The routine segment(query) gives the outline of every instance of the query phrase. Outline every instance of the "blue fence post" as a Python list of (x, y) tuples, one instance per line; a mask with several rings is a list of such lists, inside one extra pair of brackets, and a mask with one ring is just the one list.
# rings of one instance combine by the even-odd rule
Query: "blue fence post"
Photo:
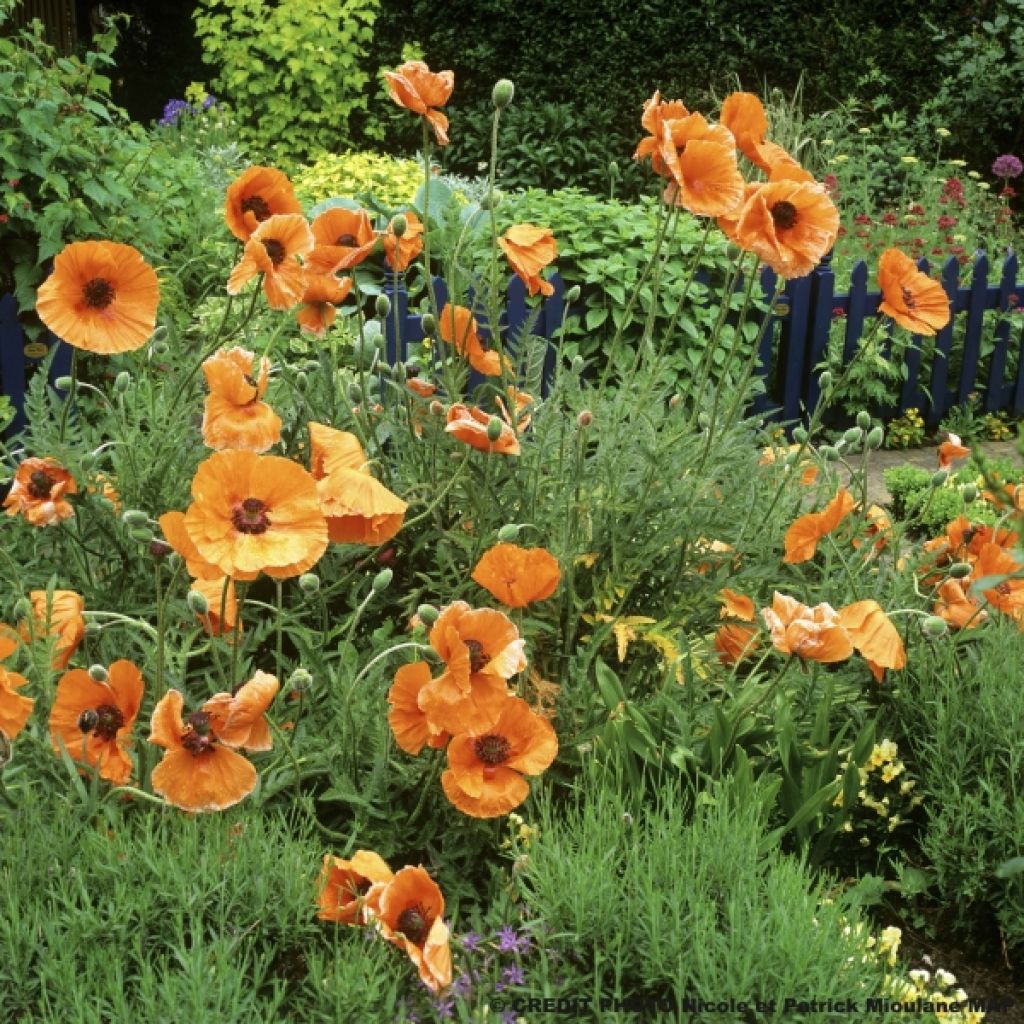
[(782, 321), (783, 315), (780, 308), (784, 307), (789, 314), (783, 292), (776, 301), (775, 296), (778, 278), (770, 267), (764, 266), (760, 273), (760, 285), (763, 298), (770, 304), (764, 313), (758, 326), (761, 333), (757, 361), (755, 365), (754, 376), (759, 377), (763, 385), (763, 391), (755, 397), (750, 408), (752, 414), (759, 415), (767, 422), (778, 420), (781, 414), (781, 407), (775, 400), (773, 393), (773, 380), (776, 375), (773, 371), (773, 354), (775, 347), (776, 324)]
[(795, 421), (802, 416), (803, 397), (805, 393), (805, 376), (808, 372), (808, 330), (811, 302), (811, 280), (809, 276), (789, 280), (785, 290), (790, 312), (783, 324), (780, 349), (782, 364), (782, 418), (787, 421)]
[[(906, 350), (904, 360), (905, 373), (904, 382), (901, 388), (898, 413), (901, 413), (912, 408), (920, 409), (923, 402), (923, 397), (919, 386), (920, 368), (922, 356), (922, 337), (918, 335), (913, 335)], [(929, 270), (929, 262), (923, 258), (918, 261), (917, 266), (920, 271), (927, 274)]]
[(8, 431), (13, 433), (23, 428), (25, 423), (24, 408), (25, 374), (24, 351), (24, 337), (21, 326), (17, 318), (17, 304), (13, 294), (0, 295), (0, 383), (3, 393), (9, 397), (15, 410), (15, 417)]
[(936, 337), (930, 389), (931, 395), (931, 402), (926, 422), (934, 428), (954, 403), (948, 384), (949, 363), (952, 341), (955, 314), (960, 310), (959, 264), (955, 257), (950, 257), (943, 268), (942, 275), (942, 283), (950, 302), (951, 317), (949, 324), (938, 332)]
[(835, 291), (835, 279), (831, 264), (832, 254), (830, 251), (812, 273), (812, 307), (808, 322), (810, 335), (809, 354), (806, 375), (805, 406), (809, 414), (814, 411), (820, 397), (820, 388), (818, 376), (814, 372), (814, 368), (826, 358), (830, 335)]
[(406, 361), (406, 348), (408, 339), (404, 328), (408, 317), (408, 297), (404, 281), (404, 274), (387, 275), (383, 288), (383, 294), (389, 299), (391, 308), (389, 314), (385, 320), (385, 358), (388, 365), (393, 366)]
[(980, 250), (975, 253), (971, 284), (968, 293), (967, 317), (962, 368), (958, 391), (958, 403), (964, 403), (976, 387), (975, 383), (980, 355), (982, 327), (987, 295), (988, 259), (985, 253)]
[(1011, 387), (1004, 381), (1010, 334), (1011, 297), (1015, 294), (1018, 263), (1016, 253), (1011, 251), (1003, 263), (1001, 278), (996, 297), (997, 306), (1000, 316), (994, 330), (994, 347), (992, 353), (986, 387), (985, 408), (989, 413), (1010, 405)]
[(538, 325), (538, 333), (548, 340), (542, 371), (541, 386), (541, 397), (546, 398), (550, 391), (556, 368), (556, 359), (559, 351), (554, 339), (562, 329), (565, 313), (565, 283), (559, 274), (554, 273), (549, 280), (554, 289), (552, 295), (544, 300)]

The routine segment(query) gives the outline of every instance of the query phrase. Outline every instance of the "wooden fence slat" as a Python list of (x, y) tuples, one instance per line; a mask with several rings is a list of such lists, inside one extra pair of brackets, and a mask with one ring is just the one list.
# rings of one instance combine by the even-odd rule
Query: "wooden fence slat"
[(988, 261), (987, 254), (979, 250), (975, 256), (971, 283), (968, 293), (967, 320), (965, 335), (963, 360), (957, 395), (958, 404), (966, 402), (969, 395), (976, 390), (976, 379), (980, 355), (983, 320), (987, 296)]
[(789, 298), (789, 314), (783, 326), (782, 338), (780, 346), (782, 375), (782, 416), (785, 421), (796, 420), (801, 417), (804, 391), (804, 377), (808, 370), (807, 362), (808, 322), (810, 313), (811, 281), (809, 276), (789, 281), (786, 291)]
[(955, 318), (960, 294), (959, 280), (960, 272), (959, 264), (955, 257), (949, 257), (942, 271), (941, 280), (951, 306), (951, 319), (949, 324), (937, 333), (936, 338), (930, 386), (931, 400), (926, 421), (929, 426), (936, 426), (943, 416), (954, 403), (948, 388), (949, 362)]
[[(842, 365), (847, 366), (852, 360), (864, 331), (865, 319), (868, 313), (867, 284), (868, 269), (864, 260), (856, 261), (851, 273), (846, 303), (846, 326)], [(833, 301), (837, 301), (835, 295)]]
[(822, 261), (812, 273), (812, 308), (808, 321), (810, 336), (809, 357), (806, 369), (805, 406), (809, 414), (817, 406), (820, 396), (819, 376), (813, 371), (826, 357), (829, 344), (835, 293), (835, 277), (831, 265), (831, 252)]
[(1009, 405), (1011, 388), (1005, 381), (1005, 371), (1010, 337), (1011, 298), (1015, 293), (1015, 284), (1017, 268), (1017, 256), (1012, 250), (1004, 261), (996, 301), (1000, 317), (993, 331), (994, 343), (986, 386), (985, 410), (992, 413)]

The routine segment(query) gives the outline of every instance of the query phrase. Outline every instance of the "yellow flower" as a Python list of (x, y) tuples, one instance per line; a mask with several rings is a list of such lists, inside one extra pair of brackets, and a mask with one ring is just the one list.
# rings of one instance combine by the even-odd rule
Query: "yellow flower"
[(950, 136), (951, 132), (947, 129), (943, 127), (936, 128), (936, 135), (942, 138), (946, 138)]
[(862, 135), (870, 135), (873, 131), (867, 127), (862, 127), (858, 129), (858, 133)]
[(845, 154), (838, 154), (828, 162), (833, 163), (843, 163), (849, 160), (849, 156)]
[(977, 188), (988, 191), (991, 187), (990, 183), (986, 182), (978, 182)]
[(981, 176), (979, 172), (972, 170), (967, 172), (967, 176), (973, 179), (979, 179)]
[(835, 141), (831, 138), (827, 138), (822, 141), (821, 146), (833, 146)]
[(959, 167), (966, 167), (966, 161), (961, 159), (950, 159), (946, 161), (950, 166)]
[(915, 164), (919, 162), (917, 157), (912, 155), (905, 155), (901, 157), (901, 161), (906, 164)]

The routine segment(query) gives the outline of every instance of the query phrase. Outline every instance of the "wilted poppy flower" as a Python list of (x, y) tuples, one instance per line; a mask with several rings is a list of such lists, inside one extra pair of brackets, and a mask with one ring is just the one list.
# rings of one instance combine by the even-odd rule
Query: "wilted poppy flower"
[(432, 127), (438, 144), (443, 146), (448, 144), (448, 118), (436, 108), (446, 105), (454, 87), (454, 73), (450, 70), (433, 73), (423, 61), (415, 60), (406, 62), (391, 72), (383, 72), (390, 96), (395, 103), (425, 118)]
[(389, 710), (388, 721), (399, 748), (416, 757), (426, 744), (435, 749), (442, 749), (448, 741), (449, 733), (432, 727), (426, 715), (420, 708), (418, 702), (420, 691), (431, 679), (430, 667), (424, 660), (399, 667), (388, 693)]
[(233, 269), (228, 281), (227, 290), (230, 295), (238, 294), (250, 280), (258, 275), (263, 274), (263, 288), (271, 309), (288, 309), (299, 303), (305, 290), (305, 271), (297, 257), (307, 255), (313, 247), (313, 237), (309, 226), (302, 214), (278, 214), (261, 223), (246, 243), (241, 261)]
[(234, 694), (218, 693), (206, 701), (201, 710), (208, 715), (211, 730), (218, 740), (225, 745), (254, 752), (272, 750), (272, 740), (269, 726), (264, 716), (279, 690), (279, 682), (275, 676), (257, 670), (250, 680), (237, 689)]
[(140, 708), (143, 694), (143, 682), (140, 671), (130, 660), (120, 660), (109, 666), (107, 682), (97, 682), (85, 670), (75, 669), (64, 674), (58, 683), (49, 722), (52, 747), (58, 754), (62, 743), (71, 758), (96, 766), (101, 777), (119, 785), (127, 784), (132, 772), (132, 763), (126, 752), (131, 743), (131, 730)]
[(554, 290), (552, 285), (540, 276), (541, 270), (555, 259), (557, 254), (557, 244), (550, 228), (538, 227), (531, 224), (519, 224), (510, 228), (498, 239), (498, 243), (508, 259), (513, 271), (527, 286), (529, 295), (533, 297), (538, 291), (545, 296), (551, 296)]
[(840, 621), (838, 612), (825, 602), (811, 608), (790, 597), (774, 592), (772, 607), (760, 610), (762, 617), (770, 631), (773, 644), (780, 651), (804, 659), (827, 663), (833, 663), (845, 660), (853, 654), (854, 648), (849, 635)]
[(380, 934), (387, 940), (405, 951), (418, 969), (420, 979), (436, 994), (450, 985), (452, 973), (448, 929), (442, 920), (444, 900), (439, 888), (422, 867), (409, 866), (398, 871), (391, 880), (374, 886), (373, 917)]
[(395, 876), (387, 864), (377, 853), (359, 849), (350, 860), (328, 855), (324, 856), (319, 885), (318, 903), (319, 911), (317, 915), (319, 919), (354, 925), (361, 925), (367, 923), (367, 909), (364, 897), (373, 884), (388, 882)]
[(437, 386), (418, 377), (410, 377), (406, 382), (407, 389), (421, 398), (431, 398), (437, 391)]
[[(521, 450), (519, 442), (514, 431), (510, 425), (476, 407), (468, 407), (457, 402), (448, 409), (446, 432), (453, 434), (459, 440), (480, 451), (508, 455), (519, 455)], [(493, 420), (499, 424), (497, 440), (491, 441), (488, 435), (489, 426)]]
[(882, 253), (879, 263), (878, 281), (882, 291), (882, 300), (879, 305), (879, 312), (888, 315), (899, 325), (919, 335), (931, 336), (948, 324), (950, 319), (949, 299), (941, 285), (919, 270), (913, 260), (898, 249), (892, 248)]
[(480, 373), (489, 376), (499, 376), (502, 371), (500, 355), (494, 350), (485, 350), (479, 337), (477, 322), (468, 308), (447, 303), (440, 313), (438, 331), (441, 339), (451, 346), (469, 362), (472, 367)]
[(37, 294), (36, 311), (42, 321), (53, 333), (75, 347), (98, 354), (115, 354), (139, 349), (155, 331), (160, 286), (156, 274), (135, 248), (129, 245), (105, 241), (87, 241), (68, 244), (55, 258), (53, 272), (40, 287)]
[(905, 649), (900, 635), (884, 611), (876, 601), (868, 599), (856, 602), (839, 610), (839, 621), (846, 630), (856, 650), (869, 661), (878, 679), (883, 669), (902, 669), (906, 663)]
[(86, 485), (86, 493), (97, 494), (111, 504), (114, 514), (119, 514), (121, 507), (120, 496), (112, 479), (103, 473), (94, 473), (93, 482)]
[(332, 274), (340, 270), (349, 269), (363, 262), (374, 249), (379, 236), (373, 227), (368, 213), (361, 209), (356, 210), (339, 207), (333, 207), (318, 215), (313, 221), (311, 227), (315, 246), (306, 261), (308, 269), (315, 274)]
[[(867, 540), (873, 540), (871, 551), (880, 551), (886, 546), (892, 535), (892, 521), (886, 512), (879, 505), (873, 504), (868, 507), (865, 517)], [(863, 542), (860, 537), (855, 537), (852, 541), (853, 548), (858, 549), (862, 546)]]
[(345, 278), (340, 280), (329, 274), (309, 274), (306, 279), (306, 284), (302, 299), (302, 305), (296, 314), (300, 328), (321, 337), (333, 323), (336, 317), (336, 307), (342, 303), (352, 290), (352, 278)]
[(418, 700), (419, 706), (426, 714), (432, 729), (454, 734), (486, 730), (496, 721), (508, 696), (507, 680), (525, 668), (524, 644), (515, 625), (503, 613), (489, 609), (471, 609), (467, 602), (457, 601), (442, 610), (429, 635), (430, 644), (446, 664), (442, 673), (422, 686)]
[(743, 92), (734, 92), (725, 98), (722, 104), (719, 117), (721, 124), (731, 131), (741, 152), (753, 163), (765, 170), (769, 169), (762, 163), (758, 148), (765, 140), (769, 125), (763, 104), (755, 94)]
[(301, 205), (295, 196), (292, 184), (284, 173), (273, 168), (254, 166), (249, 168), (228, 187), (225, 209), (225, 217), (229, 229), (241, 242), (247, 242), (260, 225), (276, 214), (302, 214)]
[(406, 230), (400, 238), (394, 232), (393, 222), (389, 222), (383, 241), (386, 262), (393, 271), (401, 273), (405, 271), (413, 260), (422, 252), (424, 226), (417, 215), (410, 210), (403, 214), (406, 221)]
[(504, 701), (499, 719), (484, 731), (453, 736), (447, 751), (449, 768), (440, 777), (447, 798), (463, 813), (478, 818), (490, 818), (506, 814), (522, 803), (530, 791), (524, 775), (539, 775), (549, 767), (559, 750), (555, 731), (544, 717), (533, 712), (525, 701), (511, 696)]
[(786, 278), (800, 277), (809, 273), (832, 247), (838, 234), (839, 213), (824, 188), (814, 183), (783, 180), (764, 184), (750, 195), (739, 214), (735, 230), (736, 241), (744, 248), (753, 252), (779, 275)]
[(944, 620), (953, 629), (975, 628), (988, 618), (988, 613), (980, 607), (979, 603), (967, 595), (960, 580), (947, 579), (939, 586), (938, 599), (933, 607), (933, 612)]
[(217, 452), (199, 465), (192, 484), (193, 502), (185, 514), (185, 527), (200, 557), (219, 568), (224, 575), (261, 571), (278, 578), (303, 574), (320, 559), (327, 547), (327, 525), (320, 510), (316, 481), (300, 466), (288, 459), (242, 451)]
[(0, 666), (0, 732), (9, 740), (13, 740), (24, 727), (34, 706), (34, 699), (18, 694), (17, 690), (26, 685), (27, 681), (24, 676)]
[(77, 486), (70, 473), (52, 458), (30, 458), (22, 461), (18, 467), (11, 488), (3, 504), (8, 516), (22, 515), (32, 526), (51, 526), (74, 515), (74, 510), (65, 496), (77, 493)]
[(802, 515), (792, 523), (787, 531), (784, 539), (785, 549), (784, 563), (791, 564), (802, 563), (814, 557), (819, 542), (836, 528), (854, 508), (855, 504), (852, 494), (840, 487), (835, 496), (821, 512)]
[(202, 367), (210, 392), (205, 401), (202, 431), (204, 443), (212, 449), (243, 449), (260, 453), (265, 451), (280, 439), (281, 419), (263, 399), (267, 386), (270, 362), (266, 356), (260, 358), (258, 370), (254, 365), (255, 354), (243, 348), (235, 347), (217, 352), (204, 362)]
[(85, 605), (82, 597), (73, 591), (55, 590), (49, 595), (47, 591), (35, 590), (29, 594), (32, 607), (33, 619), (31, 626), (24, 621), (19, 628), (20, 635), (27, 641), (48, 634), (56, 637), (52, 665), (54, 671), (65, 668), (84, 637), (85, 623), (82, 614)]
[(937, 451), (938, 460), (940, 469), (951, 469), (954, 462), (970, 455), (970, 448), (963, 445), (959, 436), (948, 432), (947, 439), (940, 444)]
[(498, 600), (510, 608), (521, 608), (531, 603), (547, 599), (555, 592), (560, 580), (559, 562), (544, 548), (524, 548), (508, 543), (499, 543), (484, 553), (471, 574), (474, 581), (487, 590)]
[(170, 689), (153, 710), (149, 742), (164, 747), (166, 752), (161, 761), (153, 770), (151, 779), (153, 790), (174, 806), (193, 812), (222, 810), (239, 802), (255, 788), (258, 778), (255, 768), (246, 758), (220, 741), (213, 728), (209, 714), (204, 711), (193, 712), (183, 719), (184, 697), (178, 690)]

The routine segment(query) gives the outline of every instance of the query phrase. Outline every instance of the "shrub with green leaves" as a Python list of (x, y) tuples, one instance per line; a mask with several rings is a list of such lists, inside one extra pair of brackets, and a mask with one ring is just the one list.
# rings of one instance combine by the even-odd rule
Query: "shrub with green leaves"
[(312, 161), (297, 168), (292, 178), (298, 196), (310, 206), (332, 197), (344, 197), (356, 199), (368, 206), (390, 210), (411, 202), (422, 182), (423, 166), (416, 161), (368, 151), (333, 153), (325, 151), (317, 155)]
[(380, 0), (289, 0), (269, 6), (260, 0), (201, 0), (194, 13), (196, 30), (203, 43), (203, 60), (217, 69), (213, 88), (239, 112), (242, 138), (277, 161), (305, 159), (311, 152), (352, 143), (356, 115), (366, 110), (369, 75), (363, 63), (368, 54)]

